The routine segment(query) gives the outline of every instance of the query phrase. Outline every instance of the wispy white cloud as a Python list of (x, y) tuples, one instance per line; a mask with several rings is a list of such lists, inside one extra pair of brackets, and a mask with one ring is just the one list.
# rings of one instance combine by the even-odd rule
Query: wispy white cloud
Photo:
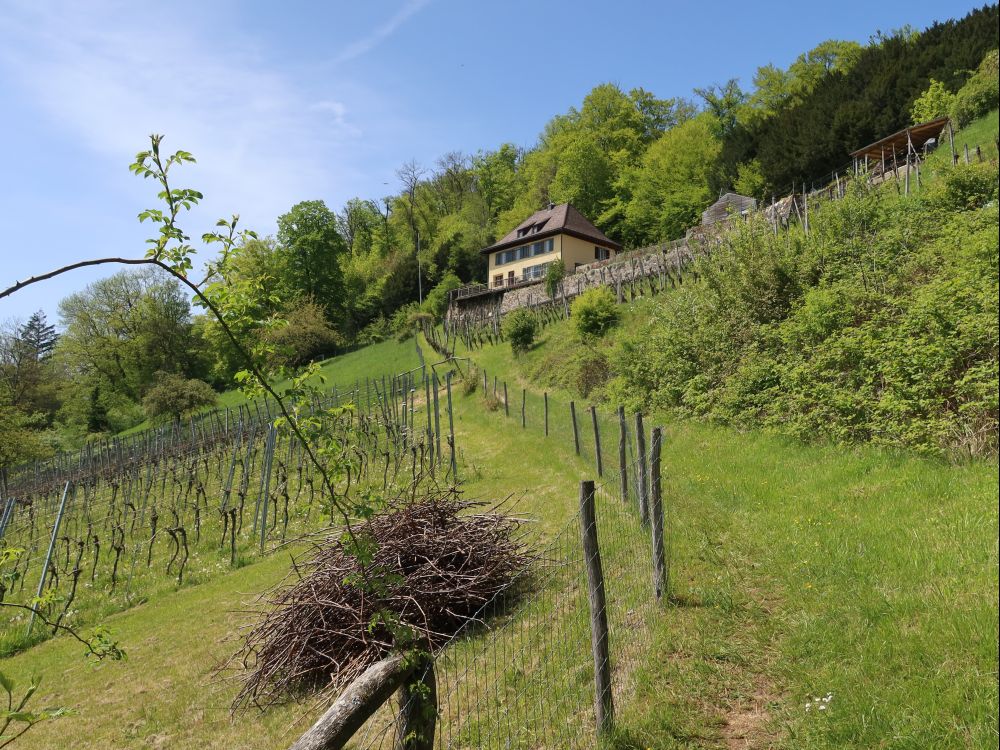
[(369, 52), (389, 37), (410, 18), (429, 4), (430, 0), (407, 0), (403, 7), (371, 32), (346, 46), (332, 61), (336, 64), (343, 63), (359, 57)]
[(10, 4), (0, 16), (0, 69), (45, 114), (83, 148), (123, 168), (152, 131), (167, 134), (166, 148), (185, 148), (198, 156), (197, 173), (184, 176), (207, 195), (204, 212), (212, 216), (238, 211), (255, 225), (266, 227), (294, 201), (347, 191), (346, 183), (358, 174), (337, 156), (348, 153), (363, 131), (352, 119), (348, 103), (325, 93), (317, 97), (308, 83), (296, 81), (266, 65), (253, 39), (243, 38), (231, 27), (222, 34), (210, 30), (210, 24), (158, 22), (140, 18), (130, 3), (33, 3)]

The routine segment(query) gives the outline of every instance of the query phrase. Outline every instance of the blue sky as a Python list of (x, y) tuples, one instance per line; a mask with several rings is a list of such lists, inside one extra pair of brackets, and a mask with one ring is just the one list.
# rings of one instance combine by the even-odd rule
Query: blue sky
[[(147, 231), (134, 217), (155, 201), (151, 184), (130, 176), (127, 165), (152, 131), (166, 134), (165, 148), (193, 151), (200, 163), (185, 168), (179, 184), (200, 189), (207, 197), (183, 225), (196, 238), (220, 217), (240, 212), (243, 224), (266, 234), (274, 231), (276, 217), (301, 200), (320, 198), (336, 210), (351, 196), (378, 197), (397, 190), (396, 167), (411, 158), (429, 167), (445, 151), (489, 149), (505, 141), (529, 146), (550, 117), (580, 103), (592, 86), (611, 80), (626, 89), (641, 86), (661, 97), (691, 96), (691, 89), (737, 77), (748, 87), (756, 67), (770, 62), (785, 67), (800, 53), (829, 37), (865, 41), (875, 32), (910, 24), (918, 28), (967, 13), (976, 4), (891, 0), (879, 2), (711, 4), (700, 2), (461, 2), (457, 0), (370, 0), (366, 2), (151, 2), (0, 0), (0, 142), (3, 152), (0, 185), (0, 286), (78, 259), (108, 255), (141, 256)], [(0, 320), (25, 316), (42, 307), (54, 321), (59, 299), (117, 268), (78, 271), (0, 301)]]

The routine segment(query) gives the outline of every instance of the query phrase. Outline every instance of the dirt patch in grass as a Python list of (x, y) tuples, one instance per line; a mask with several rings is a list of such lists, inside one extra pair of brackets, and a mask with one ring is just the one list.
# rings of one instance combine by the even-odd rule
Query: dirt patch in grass
[(766, 682), (762, 682), (748, 700), (743, 700), (733, 705), (724, 717), (724, 723), (721, 729), (721, 737), (724, 747), (728, 750), (752, 750), (769, 747), (773, 744), (775, 737), (771, 727), (769, 706), (775, 702), (776, 698)]

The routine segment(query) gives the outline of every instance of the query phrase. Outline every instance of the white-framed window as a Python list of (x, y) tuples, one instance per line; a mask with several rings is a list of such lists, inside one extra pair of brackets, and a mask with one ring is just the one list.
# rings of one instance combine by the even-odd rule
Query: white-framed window
[(522, 280), (536, 280), (544, 277), (548, 268), (554, 262), (549, 262), (526, 267), (522, 273)]
[(595, 246), (595, 260), (601, 261), (610, 259), (610, 250), (602, 247)]

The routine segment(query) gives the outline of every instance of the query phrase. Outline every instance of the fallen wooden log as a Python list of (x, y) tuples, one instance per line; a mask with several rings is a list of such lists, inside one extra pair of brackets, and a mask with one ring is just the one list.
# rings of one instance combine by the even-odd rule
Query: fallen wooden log
[(289, 750), (340, 750), (353, 736), (370, 716), (390, 698), (395, 691), (403, 686), (419, 661), (413, 658), (413, 654), (395, 654), (375, 663), (344, 689), (337, 699), (318, 721), (291, 746)]

